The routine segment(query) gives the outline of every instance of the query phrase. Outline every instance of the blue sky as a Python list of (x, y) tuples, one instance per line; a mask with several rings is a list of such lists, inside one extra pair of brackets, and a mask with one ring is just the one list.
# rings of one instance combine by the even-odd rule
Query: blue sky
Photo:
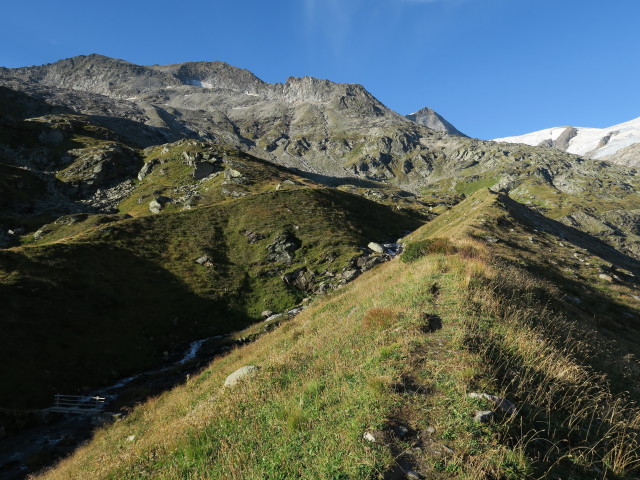
[(47, 63), (79, 54), (99, 53), (141, 64), (163, 64), (194, 60), (220, 60), (248, 69), (267, 82), (283, 82), (290, 76), (309, 75), (341, 82), (359, 82), (385, 104), (404, 115), (430, 105), (466, 134), (485, 139), (524, 133), (557, 125), (605, 127), (640, 116), (640, 0), (393, 0), (185, 0), (178, 2), (139, 0), (99, 2), (70, 0), (26, 0), (7, 2), (2, 6), (4, 22), (0, 34), (0, 65), (10, 67)]

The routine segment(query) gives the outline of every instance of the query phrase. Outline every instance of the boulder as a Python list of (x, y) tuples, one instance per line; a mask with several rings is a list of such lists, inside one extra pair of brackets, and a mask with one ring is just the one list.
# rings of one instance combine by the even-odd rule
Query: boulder
[(248, 243), (253, 244), (257, 243), (257, 242), (266, 238), (264, 234), (252, 232), (250, 231), (245, 231), (245, 234), (247, 238), (248, 242)]
[(494, 415), (494, 411), (476, 411), (474, 417), (474, 421), (478, 423), (487, 423), (491, 421)]
[(195, 164), (194, 169), (192, 173), (192, 177), (196, 180), (200, 180), (208, 177), (219, 170), (216, 165), (212, 163), (208, 162), (199, 162)]
[(276, 186), (276, 190), (280, 190), (285, 187), (288, 186), (292, 186), (301, 185), (301, 183), (293, 180), (287, 179), (280, 183)]
[(354, 269), (355, 270), (347, 270), (341, 273), (341, 277), (345, 282), (349, 282), (356, 278), (360, 273), (359, 271)]
[(239, 383), (239, 382), (256, 373), (259, 367), (253, 365), (249, 365), (241, 368), (237, 370), (232, 373), (225, 379), (224, 386), (226, 387), (230, 387), (234, 386)]
[(290, 264), (293, 260), (295, 251), (301, 247), (301, 241), (291, 234), (286, 233), (277, 236), (272, 244), (267, 246), (268, 255), (267, 256), (267, 261), (272, 262), (277, 262)]
[(159, 213), (163, 209), (163, 205), (161, 203), (154, 199), (149, 204), (149, 208), (150, 212), (155, 214)]
[(514, 404), (507, 399), (490, 394), (486, 393), (479, 393), (473, 392), (466, 395), (470, 398), (476, 398), (488, 400), (494, 404), (496, 408), (498, 408), (504, 412), (508, 414), (513, 414), (516, 412), (516, 408)]
[(165, 208), (164, 207), (166, 204), (171, 202), (172, 200), (171, 198), (163, 196), (159, 196), (152, 200), (149, 204), (149, 209), (152, 213), (156, 214), (161, 212), (160, 211)]
[(141, 181), (151, 172), (154, 167), (160, 163), (161, 162), (157, 159), (153, 159), (148, 162), (144, 164), (138, 173), (137, 177), (139, 181)]
[(301, 290), (307, 291), (311, 289), (312, 283), (315, 276), (314, 272), (310, 271), (306, 267), (302, 267), (295, 270), (284, 275), (282, 278), (286, 283), (295, 287)]
[(37, 230), (33, 235), (33, 239), (37, 241), (41, 239), (46, 235), (52, 231), (51, 229), (46, 226), (45, 226)]
[(383, 262), (384, 260), (384, 256), (371, 255), (373, 256), (362, 256), (357, 258), (355, 262), (355, 266), (364, 272)]
[(363, 439), (369, 442), (373, 443), (377, 443), (381, 444), (386, 442), (386, 436), (385, 432), (378, 430), (368, 430), (370, 431), (365, 431), (363, 435)]
[(197, 258), (195, 261), (198, 264), (206, 266), (211, 266), (213, 265), (213, 261), (212, 260), (209, 256), (205, 255), (202, 256)]
[(385, 252), (384, 248), (381, 244), (374, 242), (370, 242), (367, 246), (369, 249), (376, 253), (377, 253), (381, 254)]
[(245, 176), (239, 171), (229, 167), (224, 170), (224, 179), (223, 184), (245, 184), (246, 180)]

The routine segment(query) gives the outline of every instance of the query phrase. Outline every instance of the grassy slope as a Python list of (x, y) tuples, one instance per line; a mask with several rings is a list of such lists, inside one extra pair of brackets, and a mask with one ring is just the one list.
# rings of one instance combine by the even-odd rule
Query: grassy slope
[[(450, 212), (411, 235), (411, 242), (430, 242), (430, 237), (451, 237), (430, 253), (409, 263), (393, 261), (367, 273), (342, 290), (315, 302), (312, 307), (279, 329), (217, 361), (183, 385), (135, 409), (130, 416), (96, 432), (95, 439), (42, 478), (372, 478), (400, 468), (417, 470), (429, 478), (493, 479), (554, 478), (636, 478), (633, 469), (638, 463), (638, 414), (613, 372), (620, 371), (627, 357), (614, 345), (605, 345), (584, 312), (568, 304), (564, 290), (572, 285), (560, 281), (561, 269), (531, 270), (523, 253), (529, 226), (492, 194), (478, 192)], [(472, 390), (507, 395), (519, 408), (515, 417), (497, 415), (495, 422), (484, 426), (471, 421), (475, 410), (491, 409), (491, 404), (465, 396)], [(222, 388), (225, 376), (248, 363), (261, 367), (257, 375), (233, 388)], [(381, 430), (387, 438), (375, 445), (361, 439), (364, 431)], [(404, 440), (392, 433), (398, 422), (410, 428)], [(477, 240), (501, 233), (505, 237), (495, 244)], [(612, 296), (604, 302), (618, 309), (615, 293), (601, 287)], [(626, 382), (637, 380), (637, 373), (627, 367)], [(540, 240), (550, 240), (554, 232), (538, 232)]]
[[(100, 223), (89, 217), (84, 232), (77, 233), (68, 227), (76, 235), (45, 244), (0, 251), (0, 292), (7, 300), (3, 305), (0, 369), (3, 377), (2, 404), (11, 406), (46, 405), (55, 391), (77, 391), (80, 387), (98, 385), (161, 362), (163, 351), (178, 352), (192, 339), (237, 329), (258, 318), (263, 310), (281, 311), (298, 303), (306, 294), (285, 285), (280, 276), (303, 265), (319, 274), (326, 270), (340, 272), (368, 241), (395, 239), (403, 230), (415, 228), (416, 221), (362, 198), (328, 189), (296, 189), (246, 197), (182, 212)], [(267, 247), (282, 232), (291, 232), (302, 242), (292, 264), (266, 263)], [(266, 238), (250, 245), (244, 231), (262, 233)], [(212, 258), (212, 266), (197, 265), (194, 260), (205, 254)], [(11, 398), (18, 398), (19, 404), (11, 405)]]

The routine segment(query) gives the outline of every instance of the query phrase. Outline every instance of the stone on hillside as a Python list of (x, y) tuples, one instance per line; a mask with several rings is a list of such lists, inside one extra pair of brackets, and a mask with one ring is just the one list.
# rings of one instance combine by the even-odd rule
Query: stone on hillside
[(287, 186), (292, 186), (301, 185), (301, 183), (293, 180), (287, 179), (280, 183), (276, 186), (276, 190), (279, 190)]
[(466, 395), (470, 398), (484, 399), (489, 401), (493, 403), (496, 407), (500, 409), (504, 412), (508, 414), (512, 414), (516, 412), (516, 408), (514, 404), (507, 399), (490, 394), (486, 393), (479, 393), (473, 392)]
[(41, 239), (47, 234), (51, 232), (51, 229), (44, 227), (42, 227), (34, 233), (33, 238), (36, 241)]
[(245, 231), (245, 234), (249, 243), (254, 244), (263, 239), (266, 238), (264, 234), (252, 232), (250, 231)]
[(367, 246), (369, 249), (376, 253), (378, 253), (380, 254), (384, 253), (384, 247), (378, 243), (374, 242), (370, 242)]
[(345, 282), (349, 282), (356, 278), (360, 273), (358, 270), (347, 270), (343, 272), (342, 272), (340, 276)]
[(356, 259), (355, 264), (360, 270), (364, 272), (383, 262), (384, 258), (381, 256), (361, 256)]
[(234, 386), (239, 383), (239, 382), (256, 373), (259, 367), (253, 365), (249, 365), (241, 368), (237, 370), (232, 373), (225, 379), (224, 386), (229, 387)]
[(611, 283), (613, 282), (613, 277), (607, 274), (599, 274), (598, 278), (599, 277), (601, 279)]
[(479, 423), (487, 423), (491, 421), (494, 415), (494, 411), (477, 411), (475, 412), (474, 421), (475, 421)]
[(374, 443), (385, 443), (386, 437), (385, 432), (378, 430), (374, 430), (376, 431), (370, 430), (372, 431), (365, 431), (363, 435), (363, 439), (369, 442)]
[(281, 234), (275, 238), (274, 242), (267, 246), (268, 255), (267, 256), (267, 261), (272, 262), (277, 262), (290, 264), (293, 260), (295, 251), (301, 247), (301, 241), (291, 234)]
[(157, 159), (153, 159), (146, 163), (145, 163), (138, 173), (137, 177), (139, 181), (141, 181), (151, 172), (154, 167), (160, 163), (161, 162)]
[(149, 204), (149, 208), (150, 212), (155, 214), (160, 213), (161, 209), (162, 211), (163, 206), (161, 203), (154, 199)]
[(295, 287), (301, 290), (310, 290), (315, 274), (304, 266), (295, 270), (284, 275), (282, 278), (286, 283)]
[(223, 184), (241, 184), (245, 183), (246, 179), (244, 175), (239, 171), (229, 167), (224, 170), (224, 179)]
[(195, 164), (194, 169), (192, 173), (192, 177), (196, 180), (200, 180), (208, 177), (219, 170), (216, 165), (212, 163), (208, 162), (199, 162)]
[(207, 266), (211, 266), (213, 265), (213, 261), (212, 260), (209, 256), (205, 255), (203, 255), (195, 260), (195, 262), (201, 265)]
[(159, 196), (152, 200), (149, 204), (149, 209), (152, 213), (156, 214), (161, 212), (160, 211), (164, 209), (165, 204), (169, 203), (172, 199), (168, 197), (163, 196)]

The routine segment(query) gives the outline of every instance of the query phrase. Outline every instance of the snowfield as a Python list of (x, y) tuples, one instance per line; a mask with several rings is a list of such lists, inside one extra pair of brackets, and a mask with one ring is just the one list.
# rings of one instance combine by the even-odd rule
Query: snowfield
[[(569, 142), (566, 152), (597, 159), (608, 157), (629, 146), (640, 142), (640, 117), (630, 121), (602, 129), (582, 127), (576, 127), (577, 133)], [(555, 142), (569, 127), (564, 127), (555, 127), (522, 135), (493, 139), (497, 142), (520, 143), (535, 146), (548, 142)]]

